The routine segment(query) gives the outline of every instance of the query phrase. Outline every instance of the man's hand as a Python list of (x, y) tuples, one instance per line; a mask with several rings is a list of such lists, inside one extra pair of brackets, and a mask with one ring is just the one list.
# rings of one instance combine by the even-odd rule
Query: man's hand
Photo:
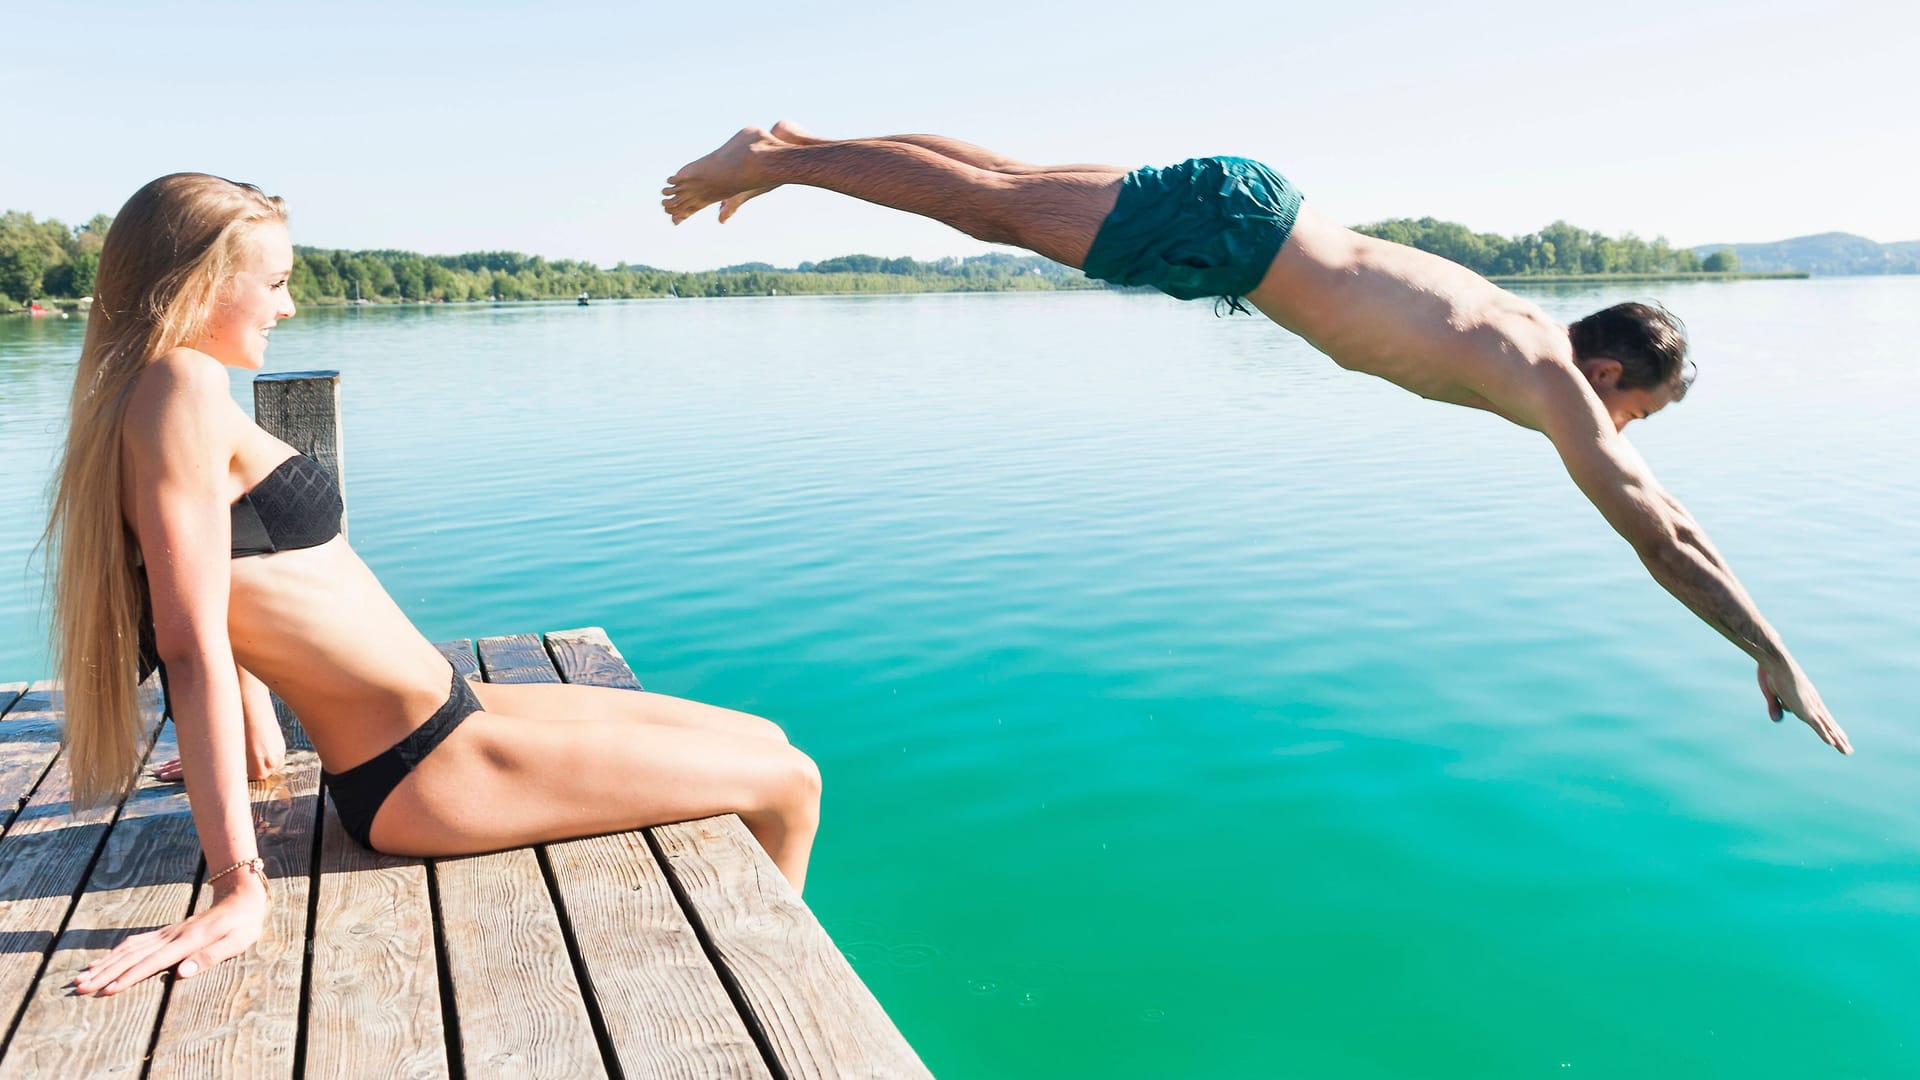
[(1790, 712), (1804, 721), (1825, 742), (1844, 754), (1852, 754), (1852, 747), (1845, 734), (1826, 709), (1812, 683), (1790, 658), (1782, 661), (1761, 662), (1758, 669), (1758, 682), (1767, 703), (1771, 720), (1780, 722), (1786, 712)]
[(205, 910), (181, 922), (157, 930), (128, 937), (107, 954), (93, 961), (72, 983), (78, 994), (113, 995), (177, 964), (179, 978), (186, 978), (245, 951), (263, 935), (269, 900), (263, 882), (244, 871), (234, 885)]

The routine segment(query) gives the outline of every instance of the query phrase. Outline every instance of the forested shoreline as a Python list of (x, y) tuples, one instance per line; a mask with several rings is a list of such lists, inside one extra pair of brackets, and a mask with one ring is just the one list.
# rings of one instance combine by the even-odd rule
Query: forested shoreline
[(1358, 232), (1440, 255), (1488, 277), (1653, 275), (1738, 272), (1739, 260), (1730, 248), (1702, 257), (1690, 249), (1672, 247), (1663, 236), (1647, 242), (1630, 233), (1620, 237), (1609, 237), (1559, 221), (1533, 233), (1510, 237), (1492, 233), (1477, 233), (1462, 224), (1429, 218), (1395, 219), (1357, 227)]
[[(1103, 287), (1078, 271), (1037, 256), (996, 253), (931, 261), (852, 254), (784, 269), (758, 262), (693, 273), (622, 262), (610, 267), (504, 251), (435, 256), (396, 250), (355, 251), (298, 247), (290, 287), (297, 304), (553, 300), (585, 294), (595, 298), (691, 297), (1082, 289)], [(1425, 218), (1391, 220), (1359, 227), (1362, 233), (1424, 249), (1501, 280), (1723, 274), (1739, 271), (1738, 259), (1730, 249), (1703, 256), (1660, 239), (1604, 236), (1560, 221), (1523, 237), (1477, 233), (1458, 223)], [(32, 302), (77, 302), (91, 296), (100, 249), (112, 219), (100, 214), (79, 227), (11, 210), (0, 216), (0, 312)]]

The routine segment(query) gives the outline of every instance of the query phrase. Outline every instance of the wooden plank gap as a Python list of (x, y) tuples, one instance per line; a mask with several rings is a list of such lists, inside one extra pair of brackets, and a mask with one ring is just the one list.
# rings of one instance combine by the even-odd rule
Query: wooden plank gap
[[(164, 972), (105, 997), (73, 995), (68, 988), (70, 976), (122, 943), (127, 936), (175, 924), (187, 915), (203, 866), (185, 789), (179, 784), (155, 780), (143, 771), (141, 781), (119, 812), (32, 992), (0, 1066), (0, 1078), (47, 1075), (70, 1076), (134, 1075), (139, 1072), (169, 994), (169, 978)], [(148, 760), (178, 754), (171, 723), (150, 748)]]
[(426, 882), (434, 945), (446, 1058), (452, 1077), (465, 1077), (466, 1073), (460, 1034), (461, 1029), (448, 948), (445, 938), (442, 900), (433, 861), (426, 862)]
[(596, 995), (562, 891), (559, 887), (548, 850), (544, 845), (536, 849), (536, 859), (555, 911), (561, 935), (577, 981), (582, 989), (582, 1000), (608, 1075), (613, 1080), (624, 1080), (625, 1072)]
[(738, 818), (730, 815), (654, 827), (649, 833), (675, 880), (685, 888), (730, 975), (735, 978), (787, 1074), (797, 1077), (928, 1077), (929, 1072), (833, 942)]
[[(249, 801), (259, 853), (265, 862), (271, 893), (262, 937), (243, 953), (176, 986), (164, 1006), (146, 1075), (153, 1080), (195, 1080), (204, 1076), (292, 1077), (298, 1036), (301, 985), (306, 964), (315, 822), (320, 782), (318, 758), (311, 750), (294, 752), (276, 775), (249, 785)], [(202, 883), (195, 893), (194, 911), (203, 911), (212, 903), (212, 892)]]
[(334, 807), (322, 802), (319, 896), (311, 929), (313, 956), (308, 1008), (309, 1036), (299, 1068), (302, 1075), (319, 1078), (385, 1076), (419, 1079), (450, 1077), (441, 1011), (431, 994), (440, 981), (432, 958), (423, 955), (422, 944), (435, 938), (427, 869), (422, 860), (384, 855), (361, 847), (344, 832)]
[[(766, 1077), (778, 1076), (736, 995), (730, 995), (711, 949), (704, 947), (684, 899), (675, 892), (671, 876), (643, 829), (549, 845), (546, 850), (561, 895), (579, 915), (576, 924), (581, 961), (630, 1075)], [(633, 690), (640, 686), (631, 669), (599, 628), (545, 634), (546, 648), (562, 678), (575, 685)]]
[(647, 844), (657, 863), (666, 870), (665, 877), (712, 968), (725, 990), (770, 1074), (776, 1080), (790, 1080), (764, 1027), (759, 1020), (743, 988), (728, 966), (710, 931), (705, 925), (696, 905), (670, 864), (662, 847), (650, 828), (643, 831)]
[[(69, 772), (50, 766), (0, 843), (0, 939), (9, 942), (10, 950), (0, 954), (0, 1009), (7, 1018), (0, 1044), (0, 1069), (6, 1065), (5, 1051), (13, 1046), (60, 939), (66, 934), (87, 882), (91, 879), (111, 831), (130, 800), (74, 812), (70, 804), (71, 788)], [(57, 726), (64, 708), (58, 691), (50, 680), (34, 684), (16, 707), (16, 715), (31, 707)], [(140, 695), (141, 716), (150, 740), (141, 772), (160, 741), (162, 722), (157, 681), (151, 679)], [(37, 938), (42, 943), (32, 957), (24, 944)]]
[(297, 1024), (293, 1058), (293, 1075), (296, 1080), (303, 1080), (308, 1047), (311, 1035), (310, 1009), (313, 991), (314, 942), (318, 917), (322, 862), (322, 845), (325, 816), (325, 795), (317, 792), (310, 825), (313, 840), (309, 854), (307, 902), (305, 938), (302, 943), (302, 965)]

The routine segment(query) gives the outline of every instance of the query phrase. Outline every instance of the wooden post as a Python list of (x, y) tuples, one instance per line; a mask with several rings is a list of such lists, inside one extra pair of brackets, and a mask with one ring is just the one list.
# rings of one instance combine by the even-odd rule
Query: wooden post
[[(318, 461), (334, 476), (344, 507), (345, 503), (343, 461), (339, 401), (339, 373), (332, 370), (262, 374), (254, 380), (255, 420), (264, 430)], [(343, 536), (347, 530), (347, 520), (343, 511), (341, 529)]]
[[(341, 535), (347, 533), (339, 396), (339, 372), (322, 370), (258, 375), (254, 381), (255, 419), (261, 428), (319, 462), (334, 477), (342, 502)], [(275, 707), (289, 750), (311, 750), (311, 743), (292, 711), (275, 696)]]

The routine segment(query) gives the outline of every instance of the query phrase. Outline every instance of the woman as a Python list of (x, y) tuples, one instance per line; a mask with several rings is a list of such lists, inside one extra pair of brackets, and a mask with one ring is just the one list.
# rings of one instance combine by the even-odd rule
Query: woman
[(275, 323), (296, 313), (287, 288), (293, 260), (282, 202), (250, 186), (200, 174), (171, 174), (142, 187), (116, 217), (102, 251), (47, 540), (55, 556), (54, 648), (65, 687), (68, 753), (76, 806), (118, 797), (133, 785), (143, 748), (135, 703), (143, 607), (150, 607), (153, 645), (167, 681), (183, 773), (216, 900), (199, 915), (123, 942), (74, 981), (78, 992), (112, 994), (171, 966), (184, 978), (243, 951), (261, 935), (269, 898), (250, 820), (247, 781), (279, 756), (256, 689), (244, 708), (242, 684), (252, 674), (294, 708), (314, 744), (344, 828), (364, 845), (394, 854), (432, 857), (476, 852), (736, 811), (796, 890), (801, 888), (818, 819), (819, 773), (768, 720), (648, 693), (566, 685), (469, 685), (407, 619), (340, 535), (337, 489), (319, 466), (254, 425), (231, 398), (225, 368), (259, 369)]

